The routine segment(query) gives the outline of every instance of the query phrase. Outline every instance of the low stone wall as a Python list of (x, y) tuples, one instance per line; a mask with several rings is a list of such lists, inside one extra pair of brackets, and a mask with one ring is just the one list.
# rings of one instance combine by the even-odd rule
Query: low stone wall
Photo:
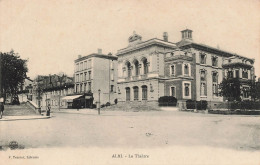
[(226, 110), (222, 109), (224, 110), (208, 110), (208, 113), (212, 114), (216, 114), (231, 115), (260, 115), (260, 110)]
[(26, 105), (32, 109), (37, 113), (41, 114), (41, 108), (40, 108), (33, 102), (28, 100), (26, 103)]

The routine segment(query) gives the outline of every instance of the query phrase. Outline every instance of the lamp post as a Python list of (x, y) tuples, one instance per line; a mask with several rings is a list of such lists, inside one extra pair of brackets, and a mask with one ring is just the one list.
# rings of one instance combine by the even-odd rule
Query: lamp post
[(99, 88), (98, 92), (99, 96), (99, 100), (98, 111), (99, 116), (100, 114), (100, 94), (101, 90)]

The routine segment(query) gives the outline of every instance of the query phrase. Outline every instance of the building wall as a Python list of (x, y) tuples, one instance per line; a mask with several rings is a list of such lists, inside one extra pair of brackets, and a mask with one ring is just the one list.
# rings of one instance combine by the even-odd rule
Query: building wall
[[(126, 88), (129, 87), (130, 89), (130, 102), (133, 102), (134, 100), (134, 92), (133, 87), (137, 86), (139, 90), (138, 100), (135, 100), (139, 102), (153, 101), (157, 101), (161, 94), (162, 95), (160, 92), (164, 92), (163, 90), (159, 90), (159, 88), (164, 88), (159, 84), (158, 79), (149, 79), (151, 80), (146, 80), (130, 82), (122, 83), (118, 84), (119, 89), (120, 89), (118, 93), (118, 101), (121, 102), (125, 102), (126, 100)], [(142, 100), (142, 86), (145, 86), (143, 85), (147, 86), (147, 100)]]
[[(88, 57), (88, 56), (82, 60), (75, 62), (75, 93), (81, 94), (89, 92), (92, 92), (94, 98), (93, 103), (99, 102), (99, 96), (101, 104), (106, 104), (107, 102), (114, 103), (114, 100), (118, 97), (116, 96), (117, 88), (117, 60), (113, 58), (110, 58), (109, 55), (100, 55), (103, 57), (99, 57), (93, 56), (89, 58)], [(100, 96), (98, 91), (100, 88)], [(113, 84), (113, 90), (111, 89)]]
[[(164, 83), (159, 81), (160, 77), (164, 76), (165, 65), (164, 60), (164, 52), (172, 50), (173, 49), (163, 47), (161, 46), (153, 45), (149, 46), (118, 56), (118, 87), (120, 91), (120, 94), (118, 94), (118, 101), (126, 101), (126, 87), (130, 88), (131, 97), (130, 101), (134, 101), (133, 98), (133, 87), (138, 85), (139, 91), (141, 91), (142, 84), (148, 87), (147, 91), (148, 95), (147, 101), (158, 101), (158, 98), (165, 95), (164, 93), (165, 85)], [(143, 60), (147, 58), (149, 72), (146, 74), (144, 74), (144, 65)], [(136, 76), (135, 71), (135, 61), (138, 61), (140, 66), (139, 65), (140, 72), (139, 76)], [(132, 69), (131, 70), (132, 76), (128, 77), (127, 70), (128, 72), (127, 66), (128, 61), (130, 64)], [(141, 98), (143, 92), (139, 92), (139, 98)]]
[[(113, 103), (114, 103), (114, 101), (117, 97), (117, 60), (107, 59), (97, 58), (93, 58), (93, 78), (92, 83), (93, 81), (92, 90), (94, 98), (94, 102), (100, 101), (99, 100), (99, 96), (98, 92), (99, 88), (101, 90), (100, 97), (101, 104), (104, 104), (108, 102)], [(112, 86), (110, 85), (113, 85), (113, 90), (111, 90)]]

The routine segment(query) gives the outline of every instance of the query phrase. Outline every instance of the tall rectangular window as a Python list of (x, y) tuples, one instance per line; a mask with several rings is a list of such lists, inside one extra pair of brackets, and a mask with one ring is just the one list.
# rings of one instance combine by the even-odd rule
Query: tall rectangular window
[(184, 83), (184, 96), (189, 97), (190, 95), (190, 84), (188, 83)]
[(138, 100), (139, 90), (139, 89), (136, 85), (134, 88), (133, 86), (134, 94), (134, 100)]
[(89, 82), (88, 85), (88, 90), (91, 91), (91, 82)]
[(206, 83), (205, 82), (201, 82), (201, 89), (200, 87), (201, 92), (200, 90), (201, 96), (206, 96)]
[(202, 64), (206, 64), (206, 55), (205, 54), (201, 54), (200, 57), (200, 63)]
[(147, 96), (148, 98), (147, 93), (147, 87), (148, 86), (144, 85), (142, 87), (142, 100), (147, 100)]
[(111, 85), (110, 88), (110, 92), (114, 92), (114, 85)]
[(235, 73), (236, 74), (236, 78), (237, 78), (241, 77), (239, 75), (239, 70), (236, 70)]
[(88, 80), (87, 79), (87, 72), (85, 72), (84, 75), (84, 81)]
[(212, 66), (217, 66), (218, 65), (217, 61), (217, 57), (212, 57)]
[(206, 96), (207, 94), (206, 79), (206, 71), (205, 70), (201, 70), (200, 73), (200, 81), (201, 79), (200, 88), (200, 95), (202, 96)]
[(176, 97), (176, 91), (175, 87), (171, 87), (171, 96)]
[(184, 75), (188, 76), (190, 73), (190, 65), (188, 64), (184, 64)]
[(201, 70), (200, 79), (202, 81), (206, 81), (206, 72), (203, 70)]
[(176, 66), (172, 65), (170, 67), (170, 73), (171, 75), (175, 75), (175, 67)]
[(242, 78), (246, 78), (247, 80), (248, 76), (248, 70), (243, 70), (242, 73)]
[(126, 89), (126, 101), (130, 101), (130, 88), (128, 86)]
[(89, 73), (89, 77), (88, 75), (89, 80), (91, 80), (91, 71), (87, 72)]

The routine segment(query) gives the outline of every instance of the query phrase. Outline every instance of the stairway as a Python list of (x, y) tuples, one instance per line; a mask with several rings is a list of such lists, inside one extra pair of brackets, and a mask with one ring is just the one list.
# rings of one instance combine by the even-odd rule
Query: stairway
[(38, 115), (40, 115), (35, 112), (35, 111), (25, 104), (21, 104), (19, 105), (5, 105), (5, 107), (3, 115), (6, 116), (25, 116)]
[(147, 103), (134, 102), (130, 103), (121, 103), (102, 108), (101, 110), (113, 110), (118, 111), (116, 110), (121, 111), (132, 111), (136, 112), (141, 111), (159, 111), (160, 109), (156, 103), (156, 106), (153, 102), (153, 104)]

